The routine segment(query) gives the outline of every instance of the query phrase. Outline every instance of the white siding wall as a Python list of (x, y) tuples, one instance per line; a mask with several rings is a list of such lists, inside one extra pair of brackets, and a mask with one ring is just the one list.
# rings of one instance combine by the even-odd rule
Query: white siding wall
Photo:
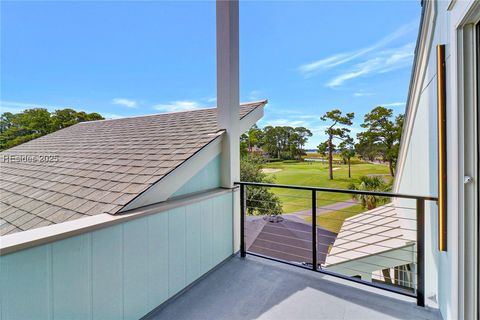
[(221, 185), (221, 177), (220, 173), (221, 167), (221, 156), (217, 156), (212, 160), (202, 169), (193, 177), (187, 182), (178, 190), (171, 196), (174, 197), (207, 190), (220, 187)]
[[(414, 119), (413, 131), (409, 143), (403, 169), (397, 178), (398, 182), (396, 192), (423, 195), (437, 195), (438, 168), (437, 147), (437, 87), (436, 44), (446, 44), (447, 86), (449, 86), (452, 67), (450, 39), (450, 17), (447, 11), (448, 1), (439, 1), (437, 5), (437, 13), (431, 50), (429, 54), (428, 65), (425, 78), (421, 87), (421, 95)], [(426, 253), (425, 257), (426, 263), (426, 303), (434, 306), (438, 304), (444, 317), (448, 318), (456, 295), (451, 292), (452, 280), (452, 259), (451, 252), (443, 253), (438, 252), (438, 204), (427, 201), (425, 221), (426, 231)], [(457, 112), (456, 105), (451, 103), (452, 99), (447, 99), (447, 119), (457, 119), (451, 115)], [(451, 160), (456, 155), (449, 152), (448, 159), (449, 164), (448, 171), (454, 171)], [(456, 143), (450, 131), (447, 135), (449, 148)], [(409, 207), (414, 206), (414, 202), (405, 200), (397, 202)], [(403, 210), (402, 214), (408, 217), (408, 210)], [(450, 220), (452, 214), (457, 214), (453, 210), (449, 210)]]

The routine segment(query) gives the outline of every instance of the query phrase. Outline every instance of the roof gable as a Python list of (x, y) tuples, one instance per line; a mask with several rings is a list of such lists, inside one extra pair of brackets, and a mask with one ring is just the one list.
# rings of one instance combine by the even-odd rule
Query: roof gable
[[(15, 147), (1, 153), (0, 180), (0, 234), (3, 235), (102, 213), (115, 214), (130, 202), (222, 134), (224, 130), (218, 128), (216, 108), (110, 120), (80, 123)], [(266, 100), (253, 103), (242, 104), (240, 110), (241, 119), (257, 108), (265, 106)]]

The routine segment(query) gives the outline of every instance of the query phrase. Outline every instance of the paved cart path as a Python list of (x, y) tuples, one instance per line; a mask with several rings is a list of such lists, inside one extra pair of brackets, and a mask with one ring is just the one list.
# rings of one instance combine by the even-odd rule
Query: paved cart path
[[(358, 204), (358, 202), (352, 199), (351, 200), (341, 201), (335, 203), (320, 207), (317, 207), (317, 216), (321, 216), (323, 214), (330, 212), (344, 209), (352, 206)], [(306, 209), (308, 210), (303, 210), (290, 213), (286, 213), (285, 215), (293, 215), (299, 218), (304, 219), (307, 217), (311, 217), (312, 215), (312, 210), (310, 209)]]

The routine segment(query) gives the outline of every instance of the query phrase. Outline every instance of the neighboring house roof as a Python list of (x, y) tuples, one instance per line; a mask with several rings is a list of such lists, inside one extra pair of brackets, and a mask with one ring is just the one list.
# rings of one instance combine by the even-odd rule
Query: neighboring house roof
[(251, 152), (258, 153), (264, 153), (264, 150), (261, 148), (257, 146), (253, 146), (251, 149)]
[[(339, 233), (327, 257), (325, 266), (328, 267), (380, 254), (414, 244), (414, 240), (411, 236), (400, 223), (396, 208), (391, 203), (354, 216), (345, 220)], [(398, 265), (408, 263), (400, 260)]]
[[(312, 225), (306, 221), (293, 215), (286, 214), (282, 215), (283, 221), (279, 222), (274, 222), (266, 221), (264, 216), (247, 216), (245, 222), (245, 242), (247, 250), (255, 253), (297, 263), (312, 263)], [(319, 264), (323, 264), (327, 256), (328, 250), (335, 240), (337, 234), (317, 226), (317, 260)]]
[[(217, 108), (198, 110), (80, 123), (17, 146), (0, 153), (0, 235), (4, 235), (103, 213), (115, 214), (130, 202), (222, 134), (225, 130), (217, 126)], [(266, 100), (256, 102), (242, 104), (240, 110), (240, 120), (259, 107), (264, 107)]]

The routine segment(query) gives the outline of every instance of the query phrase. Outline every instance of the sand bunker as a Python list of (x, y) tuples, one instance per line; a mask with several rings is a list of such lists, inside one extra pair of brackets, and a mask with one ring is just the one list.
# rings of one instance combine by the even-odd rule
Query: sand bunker
[(264, 168), (260, 170), (264, 173), (274, 173), (282, 171), (282, 169), (276, 169), (268, 168)]

